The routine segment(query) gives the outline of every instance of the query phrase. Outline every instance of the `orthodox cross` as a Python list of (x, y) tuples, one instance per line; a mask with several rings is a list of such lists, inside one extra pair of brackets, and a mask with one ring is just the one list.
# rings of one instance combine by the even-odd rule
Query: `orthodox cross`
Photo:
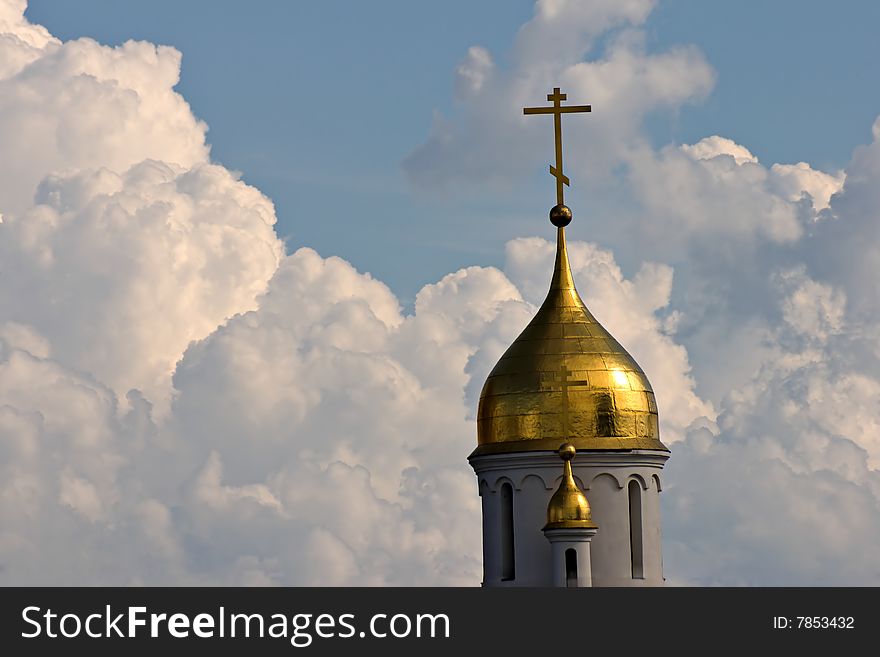
[(560, 102), (567, 99), (567, 95), (560, 92), (560, 88), (554, 88), (553, 93), (547, 95), (547, 100), (553, 102), (553, 107), (536, 107), (523, 109), (524, 115), (539, 114), (552, 114), (554, 118), (555, 148), (555, 154), (556, 166), (550, 165), (550, 173), (556, 180), (557, 205), (564, 206), (564, 198), (563, 185), (570, 185), (569, 178), (563, 174), (562, 140), (561, 115), (564, 113), (591, 112), (591, 105), (567, 106), (563, 107)]
[(575, 380), (569, 379), (569, 375), (573, 373), (564, 364), (560, 367), (559, 388), (562, 392), (562, 431), (564, 440), (570, 440), (568, 421), (569, 410), (568, 389), (574, 387), (589, 387), (590, 383), (586, 380)]

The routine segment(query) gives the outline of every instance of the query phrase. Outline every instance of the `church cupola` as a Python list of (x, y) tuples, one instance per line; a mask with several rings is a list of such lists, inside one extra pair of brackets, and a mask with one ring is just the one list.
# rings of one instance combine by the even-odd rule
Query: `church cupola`
[[(652, 386), (636, 361), (592, 315), (577, 292), (568, 259), (565, 228), (572, 220), (572, 212), (564, 203), (563, 189), (570, 181), (563, 173), (561, 114), (591, 111), (590, 106), (562, 106), (566, 96), (557, 88), (548, 97), (553, 106), (524, 109), (525, 114), (553, 114), (557, 161), (549, 170), (556, 180), (557, 204), (550, 210), (550, 222), (558, 229), (554, 271), (547, 296), (535, 316), (494, 366), (482, 388), (477, 415), (477, 447), (468, 458), (478, 477), (483, 513), (484, 586), (588, 585), (590, 574), (594, 586), (662, 585), (659, 506), (660, 474), (670, 452), (660, 440), (657, 408)], [(573, 572), (564, 559), (581, 558)], [(562, 549), (563, 571), (558, 568), (556, 548)], [(558, 467), (560, 455), (565, 463), (561, 481)]]
[(588, 587), (592, 585), (590, 557), (590, 541), (597, 532), (597, 527), (593, 521), (588, 500), (575, 481), (572, 474), (571, 461), (576, 456), (576, 449), (569, 443), (564, 443), (558, 450), (559, 457), (563, 460), (563, 474), (558, 488), (551, 498), (547, 510), (547, 521), (542, 530), (551, 546), (552, 576), (554, 586), (565, 587)]
[(543, 530), (566, 528), (597, 528), (593, 522), (589, 502), (572, 477), (571, 460), (576, 456), (576, 449), (568, 442), (559, 447), (558, 453), (563, 462), (563, 474), (558, 488), (551, 498), (547, 508), (547, 522)]

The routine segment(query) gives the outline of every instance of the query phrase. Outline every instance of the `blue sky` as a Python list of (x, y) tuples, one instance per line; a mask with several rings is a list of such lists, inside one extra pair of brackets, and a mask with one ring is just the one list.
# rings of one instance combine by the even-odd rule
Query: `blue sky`
[[(208, 125), (213, 157), (271, 196), (278, 210), (279, 233), (289, 239), (288, 248), (309, 245), (325, 255), (337, 254), (386, 282), (408, 304), (422, 285), (464, 265), (501, 263), (504, 243), (514, 236), (539, 233), (553, 185), (536, 159), (533, 176), (517, 185), (517, 193), (499, 194), (496, 189), (442, 196), (414, 192), (401, 171), (401, 160), (427, 137), (434, 110), (453, 115), (453, 72), (470, 45), (487, 47), (502, 68), (518, 28), (532, 16), (533, 4), (525, 0), (425, 3), (401, 2), (273, 2), (188, 1), (32, 0), (26, 15), (65, 40), (87, 35), (110, 45), (134, 38), (175, 46), (184, 54), (179, 90)], [(647, 129), (655, 145), (692, 142), (718, 133), (747, 146), (763, 163), (806, 161), (824, 170), (843, 168), (855, 146), (869, 141), (871, 123), (880, 109), (880, 87), (874, 80), (880, 45), (873, 32), (880, 19), (880, 4), (868, 2), (781, 1), (724, 3), (681, 0), (659, 4), (646, 23), (649, 50), (661, 51), (675, 44), (694, 44), (718, 74), (714, 89), (706, 101), (647, 116)], [(522, 213), (534, 213), (534, 227)]]

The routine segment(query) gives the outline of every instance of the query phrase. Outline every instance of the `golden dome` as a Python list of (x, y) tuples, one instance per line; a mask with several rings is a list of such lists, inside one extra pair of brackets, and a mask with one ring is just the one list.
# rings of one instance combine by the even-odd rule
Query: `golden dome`
[(592, 520), (589, 502), (574, 480), (570, 462), (576, 454), (576, 448), (568, 442), (559, 447), (558, 454), (564, 460), (562, 481), (549, 502), (547, 512), (547, 523), (543, 530), (580, 527), (587, 528), (596, 528)]
[(502, 356), (487, 378), (480, 397), (478, 413), (478, 446), (473, 455), (555, 449), (563, 440), (582, 450), (616, 450), (651, 449), (668, 451), (660, 440), (656, 402), (649, 380), (635, 361), (586, 308), (574, 285), (567, 254), (563, 225), (557, 228), (557, 249), (555, 267), (548, 295), (534, 318)]

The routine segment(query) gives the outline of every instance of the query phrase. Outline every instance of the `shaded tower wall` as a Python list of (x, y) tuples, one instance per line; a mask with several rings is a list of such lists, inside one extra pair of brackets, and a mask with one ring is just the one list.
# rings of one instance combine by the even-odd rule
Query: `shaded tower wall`
[[(663, 586), (660, 510), (659, 496), (662, 489), (662, 469), (670, 454), (665, 450), (634, 450), (627, 452), (579, 452), (572, 462), (573, 475), (589, 500), (598, 530), (591, 543), (592, 586)], [(552, 451), (471, 456), (470, 462), (477, 475), (482, 505), (483, 527), (484, 586), (553, 586), (553, 564), (551, 546), (542, 531), (546, 518), (548, 504), (561, 478), (558, 453)], [(505, 499), (504, 486), (513, 497)]]

